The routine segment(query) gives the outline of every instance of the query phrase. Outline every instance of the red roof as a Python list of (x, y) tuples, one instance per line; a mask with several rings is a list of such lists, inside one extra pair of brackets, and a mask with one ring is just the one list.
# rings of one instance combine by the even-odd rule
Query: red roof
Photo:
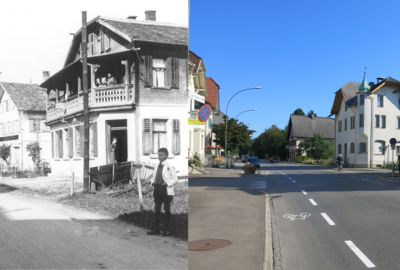
[(219, 110), (219, 89), (220, 89), (219, 85), (215, 82), (213, 78), (209, 77), (206, 77), (206, 81), (207, 85), (208, 96), (206, 96), (205, 100), (211, 104), (215, 109)]

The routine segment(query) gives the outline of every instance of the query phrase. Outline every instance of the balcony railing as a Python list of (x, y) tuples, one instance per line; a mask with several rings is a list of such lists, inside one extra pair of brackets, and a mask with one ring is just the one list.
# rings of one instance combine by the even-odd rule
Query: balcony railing
[[(135, 98), (133, 85), (114, 85), (108, 86), (95, 88), (91, 89), (88, 96), (89, 102), (89, 109), (110, 107), (114, 107), (118, 111), (118, 106), (122, 106), (135, 104)], [(70, 115), (79, 112), (83, 111), (83, 98), (82, 93), (78, 93), (80, 94), (70, 97), (66, 102), (60, 102), (55, 104), (55, 107), (49, 107), (47, 110), (47, 121), (53, 120), (66, 115)]]

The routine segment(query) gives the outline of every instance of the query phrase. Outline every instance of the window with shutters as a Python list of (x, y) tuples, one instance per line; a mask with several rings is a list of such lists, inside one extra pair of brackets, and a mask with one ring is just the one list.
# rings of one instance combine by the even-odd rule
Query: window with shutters
[(180, 154), (180, 123), (178, 119), (174, 119), (173, 122), (173, 143), (172, 150), (174, 155), (176, 155)]
[(179, 60), (176, 58), (172, 58), (171, 60), (172, 78), (172, 88), (179, 88)]
[(153, 59), (152, 64), (152, 85), (153, 87), (164, 88), (165, 86), (165, 80), (166, 68), (165, 61), (161, 59)]
[(74, 127), (75, 147), (75, 157), (77, 157), (81, 156), (81, 142), (80, 138), (81, 140), (80, 133), (80, 126), (76, 126)]
[(150, 56), (145, 56), (144, 58), (144, 62), (145, 70), (144, 77), (145, 87), (151, 87), (152, 79), (151, 81), (152, 73), (152, 57)]
[(168, 148), (167, 141), (167, 120), (159, 119), (153, 119), (152, 124), (152, 144), (153, 142), (152, 149), (152, 153), (158, 153), (158, 149), (163, 148)]
[(144, 155), (148, 155), (151, 154), (151, 119), (143, 119), (143, 153)]

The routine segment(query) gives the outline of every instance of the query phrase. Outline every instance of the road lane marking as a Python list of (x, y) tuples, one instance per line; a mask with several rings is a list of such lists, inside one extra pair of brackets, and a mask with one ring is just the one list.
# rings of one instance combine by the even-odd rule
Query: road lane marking
[(292, 220), (290, 221), (297, 220), (305, 220), (305, 218), (311, 216), (311, 214), (306, 212), (301, 213), (300, 215), (288, 214), (283, 215), (284, 218), (288, 218)]
[(325, 213), (321, 213), (321, 214), (325, 219), (328, 223), (328, 224), (332, 226), (336, 224), (329, 218), (329, 216)]
[(345, 241), (345, 242), (351, 249), (359, 258), (368, 268), (372, 268), (376, 267), (364, 254), (352, 241), (348, 240), (349, 241)]
[(296, 183), (296, 181), (294, 180), (291, 181), (294, 183)]
[(303, 190), (301, 190), (304, 195), (308, 195), (306, 194), (308, 193)]
[(293, 178), (289, 177), (290, 180), (293, 180), (291, 179)]
[(309, 199), (309, 200), (315, 207), (317, 204), (313, 199)]

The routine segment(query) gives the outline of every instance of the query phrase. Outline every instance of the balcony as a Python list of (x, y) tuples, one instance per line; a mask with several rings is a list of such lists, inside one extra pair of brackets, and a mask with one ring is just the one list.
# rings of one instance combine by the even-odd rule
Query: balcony
[[(121, 109), (126, 109), (126, 106), (133, 105), (135, 104), (135, 100), (134, 89), (133, 85), (127, 84), (129, 85), (122, 84), (118, 85), (114, 85), (90, 89), (88, 94), (89, 104), (89, 110), (112, 108), (116, 110)], [(57, 119), (61, 117), (69, 116), (83, 111), (83, 96), (81, 91), (79, 94), (69, 97), (66, 102), (61, 102), (55, 103), (55, 106), (48, 106), (47, 113), (47, 121), (51, 121)]]

